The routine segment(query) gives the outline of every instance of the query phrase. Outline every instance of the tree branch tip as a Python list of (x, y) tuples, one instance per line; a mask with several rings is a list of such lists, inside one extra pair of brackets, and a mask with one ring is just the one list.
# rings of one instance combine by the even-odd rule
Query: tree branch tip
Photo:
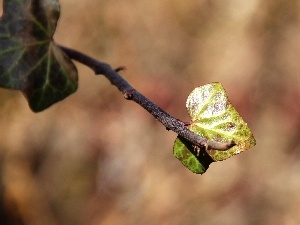
[(215, 142), (208, 141), (208, 146), (206, 150), (211, 150), (226, 151), (233, 147), (237, 145), (235, 141), (233, 140), (227, 143), (223, 143)]

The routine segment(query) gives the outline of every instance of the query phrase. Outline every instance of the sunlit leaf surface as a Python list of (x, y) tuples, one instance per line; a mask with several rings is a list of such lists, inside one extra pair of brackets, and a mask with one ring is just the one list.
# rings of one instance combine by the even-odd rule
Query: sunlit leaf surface
[(54, 103), (63, 99), (77, 90), (77, 71), (74, 65), (55, 44), (52, 39), (60, 12), (59, 4), (57, 0), (3, 0), (3, 15), (0, 22), (0, 86), (11, 89), (21, 90), (26, 97), (32, 110), (35, 111), (40, 111), (48, 107)]
[(228, 100), (225, 90), (220, 83), (213, 83), (198, 87), (192, 91), (187, 100), (186, 105), (189, 114), (191, 118), (191, 122), (188, 128), (199, 135), (209, 140), (224, 143), (228, 143), (233, 140), (237, 145), (225, 151), (200, 149), (182, 138), (176, 138), (174, 145), (174, 155), (189, 169), (193, 172), (203, 174), (206, 170), (211, 162), (224, 160), (230, 157), (253, 147), (256, 143), (252, 132), (242, 118)]

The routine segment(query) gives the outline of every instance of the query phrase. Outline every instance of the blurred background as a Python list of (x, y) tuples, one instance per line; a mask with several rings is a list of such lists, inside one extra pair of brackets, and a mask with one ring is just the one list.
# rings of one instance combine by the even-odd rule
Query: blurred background
[(166, 224), (179, 225), (183, 224), (230, 225), (278, 224), (293, 225), (300, 224), (300, 106), (300, 0), (266, 0), (241, 1), (237, 0), (133, 0), (129, 1), (109, 0), (61, 0), (61, 16), (55, 36), (56, 42), (78, 50), (107, 63), (113, 67), (126, 66), (127, 70), (120, 72), (133, 86), (173, 116), (183, 121), (189, 121), (185, 106), (186, 97), (197, 86), (217, 81), (223, 84), (231, 101), (252, 130), (258, 144), (252, 149), (222, 162), (213, 163), (204, 175), (196, 175), (189, 171), (171, 153), (176, 134), (166, 129), (137, 104), (124, 100), (123, 95), (101, 75), (95, 77), (91, 69), (76, 63), (79, 73), (79, 90), (65, 100), (38, 114), (31, 112), (24, 97), (20, 92), (0, 89), (0, 225), (87, 225), (134, 224), (157, 225)]

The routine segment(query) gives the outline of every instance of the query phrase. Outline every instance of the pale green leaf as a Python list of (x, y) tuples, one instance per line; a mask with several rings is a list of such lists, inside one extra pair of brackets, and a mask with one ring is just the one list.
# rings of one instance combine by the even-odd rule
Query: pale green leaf
[(187, 100), (186, 105), (189, 114), (191, 118), (191, 122), (188, 128), (202, 137), (212, 141), (223, 143), (229, 143), (233, 140), (237, 145), (225, 151), (215, 150), (207, 150), (201, 149), (201, 151), (193, 145), (188, 145), (187, 142), (183, 143), (183, 138), (177, 138), (174, 145), (174, 154), (187, 168), (196, 173), (204, 173), (210, 164), (204, 165), (201, 159), (206, 153), (211, 157), (212, 161), (219, 161), (227, 159), (232, 156), (251, 148), (256, 144), (253, 134), (242, 118), (229, 101), (225, 91), (221, 83), (213, 83), (198, 87), (192, 91)]

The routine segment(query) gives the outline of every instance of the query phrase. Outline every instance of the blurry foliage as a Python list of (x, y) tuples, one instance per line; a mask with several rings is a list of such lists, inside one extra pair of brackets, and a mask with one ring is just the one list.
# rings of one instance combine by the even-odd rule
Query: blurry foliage
[(27, 99), (30, 107), (34, 111), (41, 111), (49, 107), (54, 103), (63, 99), (72, 93), (77, 90), (77, 71), (73, 63), (62, 52), (55, 44), (52, 39), (60, 13), (60, 8), (57, 0), (45, 1), (34, 1), (6, 0), (3, 4), (3, 13), (0, 23), (0, 87), (4, 87), (10, 89), (21, 90)]
[(59, 4), (57, 0), (45, 1), (35, 2), (37, 1), (20, 1), (6, 0), (3, 5), (4, 8), (0, 23), (0, 87), (4, 87), (10, 89), (21, 90), (27, 99), (30, 107), (34, 111), (41, 111), (49, 107), (54, 103), (63, 99), (72, 93), (77, 90), (77, 71), (73, 63), (62, 52), (55, 44), (52, 39), (60, 12)]
[(219, 164), (211, 164), (209, 173), (200, 177), (183, 168), (180, 162), (172, 157), (172, 147), (175, 134), (166, 130), (135, 104), (124, 101), (120, 93), (103, 78), (96, 79), (87, 68), (77, 65), (80, 76), (80, 85), (76, 97), (71, 96), (65, 101), (38, 115), (31, 113), (21, 95), (1, 90), (0, 99), (0, 122), (1, 126), (0, 145), (1, 174), (0, 191), (2, 224), (28, 224), (152, 224), (246, 224), (299, 224), (300, 153), (300, 111), (297, 101), (300, 97), (299, 61), (300, 55), (299, 29), (300, 1), (271, 0), (241, 1), (236, 0), (138, 1), (116, 1), (89, 0), (83, 1), (61, 0), (62, 13), (55, 39), (59, 43), (75, 48), (115, 66), (125, 65), (127, 69), (123, 74), (136, 88), (171, 114), (184, 121), (189, 121), (184, 105), (187, 95), (197, 86), (214, 81), (222, 82), (232, 103), (236, 107), (255, 135), (258, 145), (252, 150)]

